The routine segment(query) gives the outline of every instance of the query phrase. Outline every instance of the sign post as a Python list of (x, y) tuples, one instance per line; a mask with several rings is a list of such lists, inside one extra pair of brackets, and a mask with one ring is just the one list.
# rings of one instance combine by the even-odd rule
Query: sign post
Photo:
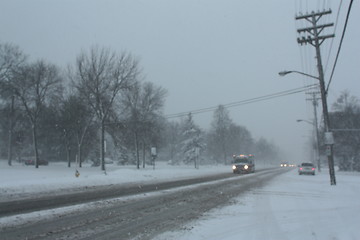
[(155, 147), (152, 147), (151, 150), (151, 156), (153, 167), (154, 171), (155, 169), (155, 160), (157, 156), (157, 152)]

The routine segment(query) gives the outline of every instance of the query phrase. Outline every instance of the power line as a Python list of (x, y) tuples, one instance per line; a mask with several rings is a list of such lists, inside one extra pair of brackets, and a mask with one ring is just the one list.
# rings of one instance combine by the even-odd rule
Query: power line
[[(311, 89), (318, 88), (319, 84), (313, 84), (306, 86), (297, 88), (284, 91), (266, 95), (249, 99), (247, 99), (235, 102), (225, 104), (221, 104), (226, 108), (235, 107), (239, 106), (253, 103), (268, 100), (275, 98), (281, 97), (298, 93), (306, 91)], [(192, 115), (197, 114), (214, 111), (219, 107), (217, 106), (212, 106), (214, 107), (210, 107), (194, 110), (188, 111), (174, 114), (170, 114), (165, 116), (167, 118), (176, 118), (185, 116), (191, 113)]]
[(335, 61), (333, 67), (331, 75), (326, 89), (326, 94), (328, 91), (329, 87), (332, 80), (335, 69), (339, 55), (342, 45), (344, 37), (346, 30), (349, 17), (349, 16), (351, 9), (353, 1), (354, 0), (351, 0), (349, 6), (348, 10), (344, 27), (342, 34), (341, 40), (339, 45)]
[[(334, 38), (332, 38), (331, 41), (329, 49), (329, 53), (326, 61), (325, 68), (325, 73), (327, 70), (328, 66), (331, 55), (332, 50), (333, 48)], [(339, 17), (343, 0), (340, 0), (340, 1), (337, 13), (336, 20), (335, 19), (334, 33), (336, 32), (339, 20)]]

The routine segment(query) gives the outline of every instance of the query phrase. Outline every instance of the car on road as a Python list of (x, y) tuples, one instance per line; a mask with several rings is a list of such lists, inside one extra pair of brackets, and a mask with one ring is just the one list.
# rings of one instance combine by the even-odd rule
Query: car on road
[(253, 155), (236, 155), (234, 156), (233, 157), (233, 162), (232, 169), (234, 174), (237, 173), (251, 173), (255, 172), (255, 166), (254, 159)]
[[(35, 165), (35, 157), (27, 157), (29, 158), (25, 158), (24, 163), (26, 165)], [(38, 165), (42, 165), (47, 166), (49, 164), (47, 160), (41, 159), (38, 160)]]
[(282, 162), (280, 165), (280, 167), (289, 167), (289, 166), (288, 162)]
[(309, 163), (305, 162), (306, 163), (302, 163), (299, 167), (298, 171), (299, 175), (306, 174), (316, 175), (315, 174), (315, 165), (313, 163)]

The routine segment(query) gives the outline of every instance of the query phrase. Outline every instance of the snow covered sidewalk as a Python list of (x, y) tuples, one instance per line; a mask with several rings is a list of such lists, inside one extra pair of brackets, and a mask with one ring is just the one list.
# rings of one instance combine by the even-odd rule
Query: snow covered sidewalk
[(228, 207), (217, 209), (205, 214), (202, 218), (195, 222), (191, 222), (178, 231), (165, 233), (158, 237), (157, 240), (185, 240), (189, 239), (196, 240), (216, 240), (220, 239), (225, 240), (251, 239), (296, 240), (312, 239), (321, 240), (354, 240), (359, 239), (360, 207), (360, 173), (343, 173), (337, 172), (337, 186), (330, 186), (328, 171), (324, 171), (314, 176), (299, 176), (295, 169), (272, 180), (265, 188), (255, 189), (248, 193), (235, 199)]

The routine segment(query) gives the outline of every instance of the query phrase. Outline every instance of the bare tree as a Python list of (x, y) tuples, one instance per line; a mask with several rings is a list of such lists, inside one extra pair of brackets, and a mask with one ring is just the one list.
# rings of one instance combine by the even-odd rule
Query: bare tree
[(159, 135), (160, 131), (159, 122), (161, 118), (166, 94), (166, 90), (161, 87), (156, 86), (150, 82), (143, 83), (138, 82), (133, 85), (131, 89), (125, 93), (122, 102), (126, 116), (127, 115), (128, 121), (127, 119), (129, 129), (132, 133), (134, 141), (135, 152), (137, 168), (140, 168), (140, 143), (142, 143), (143, 153), (143, 167), (145, 167), (145, 156), (146, 148), (150, 148), (150, 143), (155, 144), (156, 135)]
[(141, 118), (141, 114), (139, 110), (141, 103), (140, 99), (141, 91), (141, 84), (140, 82), (136, 82), (129, 91), (127, 91), (124, 95), (124, 99), (122, 102), (125, 108), (125, 110), (127, 117), (127, 127), (133, 137), (134, 146), (135, 152), (136, 163), (138, 170), (140, 167), (139, 144), (139, 136), (141, 129), (140, 130), (141, 125), (140, 123), (142, 119)]
[(35, 166), (37, 169), (39, 165), (38, 142), (37, 136), (38, 126), (38, 120), (43, 107), (51, 101), (58, 93), (59, 89), (61, 89), (61, 79), (58, 68), (54, 65), (46, 63), (43, 61), (39, 61), (20, 68), (8, 86), (10, 87), (15, 96), (19, 98), (23, 106), (32, 127), (33, 141), (33, 145), (35, 156)]
[(237, 125), (233, 123), (232, 123), (229, 128), (229, 134), (228, 141), (229, 151), (233, 154), (253, 154), (254, 148), (254, 141), (249, 130), (246, 128), (242, 126)]
[[(63, 103), (61, 110), (61, 115), (63, 120), (62, 123), (63, 131), (67, 149), (70, 149), (70, 144), (72, 139), (75, 138), (77, 146), (77, 159), (80, 167), (82, 167), (82, 159), (83, 161), (82, 152), (82, 148), (84, 141), (89, 129), (93, 122), (93, 115), (91, 110), (84, 102), (79, 96), (70, 95)], [(70, 168), (70, 160), (68, 156), (68, 165)]]
[(256, 141), (255, 144), (255, 155), (256, 159), (262, 161), (267, 164), (277, 164), (277, 159), (279, 159), (280, 153), (279, 148), (272, 142), (262, 137)]
[(58, 113), (57, 126), (61, 132), (62, 138), (64, 142), (67, 159), (68, 165), (68, 167), (71, 167), (71, 163), (70, 154), (72, 147), (72, 142), (74, 134), (73, 123), (74, 119), (74, 113), (73, 111), (76, 106), (73, 101), (71, 97), (68, 98), (70, 99), (65, 99), (58, 110), (59, 111)]
[(14, 94), (9, 87), (9, 84), (13, 78), (14, 72), (16, 72), (20, 66), (24, 64), (26, 60), (26, 57), (18, 47), (11, 44), (0, 44), (0, 90), (1, 88), (0, 95), (6, 102), (10, 100), (10, 107), (9, 120), (8, 133), (9, 131), (8, 140), (8, 165), (12, 166), (12, 149), (14, 122), (15, 106), (14, 108), (15, 98)]
[(171, 164), (178, 164), (181, 159), (180, 160), (181, 149), (181, 145), (182, 135), (180, 123), (173, 121), (169, 122), (169, 121), (165, 123), (165, 146), (168, 152), (168, 156)]
[(0, 80), (3, 82), (11, 81), (11, 79), (14, 73), (14, 71), (24, 64), (27, 58), (17, 46), (10, 44), (7, 43), (3, 44), (0, 43)]
[(129, 54), (124, 52), (120, 54), (116, 54), (116, 52), (111, 52), (109, 49), (96, 47), (92, 47), (88, 53), (82, 52), (78, 57), (76, 61), (76, 69), (74, 78), (76, 87), (82, 96), (93, 110), (100, 123), (100, 137), (100, 149), (101, 169), (105, 171), (105, 163), (104, 158), (105, 152), (104, 148), (105, 132), (105, 126), (108, 119), (109, 115), (113, 109), (115, 100), (120, 93), (121, 90), (128, 88), (134, 80), (136, 80), (139, 74), (138, 61)]
[(227, 162), (227, 158), (229, 158), (229, 148), (228, 144), (230, 137), (230, 131), (229, 131), (232, 121), (230, 118), (228, 110), (224, 106), (220, 105), (217, 108), (214, 113), (209, 136), (209, 149), (216, 158), (222, 157), (225, 165)]
[(167, 92), (166, 90), (159, 86), (155, 86), (152, 82), (145, 82), (143, 85), (141, 99), (141, 113), (143, 116), (143, 132), (142, 136), (143, 156), (143, 167), (145, 167), (145, 149), (150, 149), (151, 147), (155, 147), (160, 140), (161, 131), (163, 130), (163, 110), (165, 99)]

